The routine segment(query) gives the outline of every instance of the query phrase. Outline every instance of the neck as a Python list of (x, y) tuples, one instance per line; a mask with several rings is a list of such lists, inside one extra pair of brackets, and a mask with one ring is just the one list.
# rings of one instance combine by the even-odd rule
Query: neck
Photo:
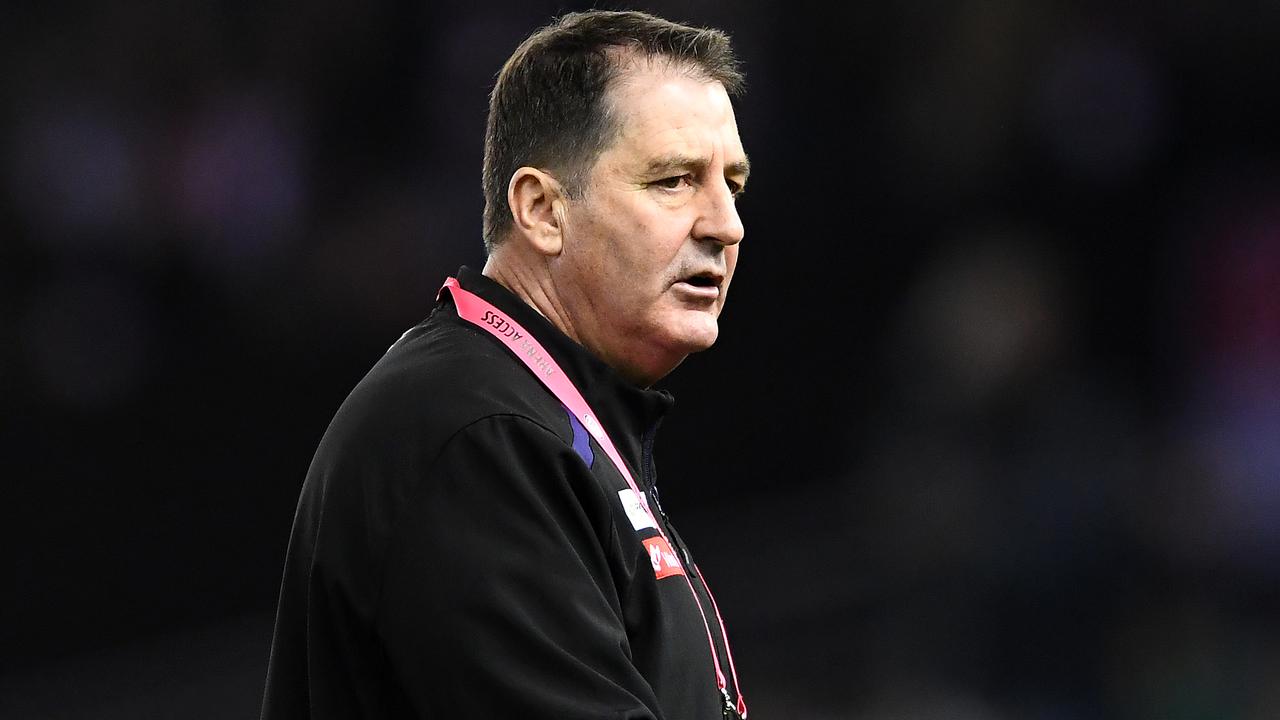
[(648, 387), (670, 371), (675, 364), (664, 364), (659, 357), (647, 357), (652, 352), (644, 352), (645, 348), (613, 348), (591, 336), (592, 327), (575, 321), (567, 303), (557, 290), (546, 258), (540, 255), (530, 258), (520, 251), (516, 241), (509, 240), (492, 251), (482, 271), (483, 274), (506, 288), (545, 317), (549, 322), (567, 336), (614, 369), (631, 383), (641, 387)]
[(486, 261), (482, 274), (503, 286), (536, 310), (555, 326), (576, 342), (583, 344), (569, 314), (557, 294), (544, 260), (540, 257), (531, 261), (522, 257), (509, 246), (514, 243), (508, 242), (495, 249)]

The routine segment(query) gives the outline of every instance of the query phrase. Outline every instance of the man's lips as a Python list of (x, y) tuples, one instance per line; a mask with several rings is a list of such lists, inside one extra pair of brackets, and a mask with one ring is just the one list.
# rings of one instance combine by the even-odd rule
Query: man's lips
[(720, 291), (718, 287), (714, 286), (707, 286), (707, 287), (695, 285), (682, 281), (674, 284), (672, 288), (679, 292), (686, 295), (701, 299), (713, 300), (719, 297)]
[(721, 286), (723, 282), (723, 275), (713, 272), (703, 272), (685, 276), (673, 283), (673, 288), (684, 294), (701, 299), (717, 299), (721, 293)]

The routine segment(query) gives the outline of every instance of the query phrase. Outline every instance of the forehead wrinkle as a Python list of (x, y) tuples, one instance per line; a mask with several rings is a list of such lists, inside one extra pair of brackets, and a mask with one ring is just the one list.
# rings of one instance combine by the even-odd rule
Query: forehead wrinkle
[[(751, 166), (737, 138), (731, 103), (725, 103), (724, 116), (708, 117), (704, 108), (696, 108), (696, 119), (684, 114), (683, 94), (688, 89), (669, 86), (669, 81), (693, 80), (700, 85), (714, 85), (698, 78), (681, 77), (670, 72), (641, 70), (623, 75), (609, 93), (609, 109), (617, 115), (615, 141), (601, 154), (622, 162), (615, 165), (615, 172), (652, 174), (675, 169), (707, 170), (716, 154), (726, 152), (741, 158), (725, 164), (723, 173), (744, 183)], [(705, 125), (709, 124), (716, 127), (709, 138)], [(646, 92), (644, 83), (656, 83), (656, 87)]]

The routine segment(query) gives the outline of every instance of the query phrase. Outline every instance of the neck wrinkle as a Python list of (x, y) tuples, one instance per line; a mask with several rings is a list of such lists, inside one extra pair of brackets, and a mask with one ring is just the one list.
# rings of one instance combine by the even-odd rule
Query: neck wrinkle
[(567, 336), (581, 345), (582, 341), (558, 297), (547, 273), (540, 272), (499, 260), (491, 255), (481, 273), (503, 286), (531, 307)]

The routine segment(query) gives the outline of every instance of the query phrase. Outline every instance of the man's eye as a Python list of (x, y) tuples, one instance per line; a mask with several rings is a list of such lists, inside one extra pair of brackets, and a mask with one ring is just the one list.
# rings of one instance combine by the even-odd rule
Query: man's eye
[(682, 175), (678, 176), (674, 176), (662, 179), (655, 182), (653, 184), (662, 188), (672, 190), (678, 189), (688, 183), (688, 175)]

